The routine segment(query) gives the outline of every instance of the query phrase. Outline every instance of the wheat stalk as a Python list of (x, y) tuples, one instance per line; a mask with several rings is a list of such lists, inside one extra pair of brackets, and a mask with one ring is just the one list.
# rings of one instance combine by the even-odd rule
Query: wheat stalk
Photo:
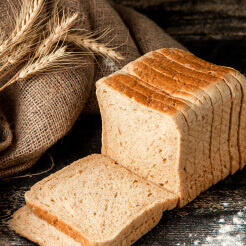
[(11, 48), (16, 45), (24, 41), (32, 35), (37, 33), (33, 30), (33, 28), (34, 24), (37, 20), (42, 9), (44, 4), (44, 0), (24, 0), (23, 3), (19, 17), (16, 20), (16, 24), (15, 28), (12, 33), (7, 40), (3, 41), (1, 45), (0, 46), (0, 51), (1, 57)]
[[(106, 32), (98, 38), (92, 38), (95, 36), (96, 32), (92, 35), (80, 35), (82, 30), (71, 29), (75, 22), (78, 16), (78, 12), (70, 16), (64, 14), (60, 20), (57, 5), (53, 10), (52, 17), (46, 24), (48, 31), (43, 32), (40, 36), (39, 31), (45, 26), (40, 24), (44, 21), (37, 22), (40, 13), (46, 0), (24, 0), (20, 15), (16, 20), (16, 27), (8, 39), (2, 42), (0, 41), (0, 58), (5, 64), (0, 68), (0, 72), (9, 67), (10, 67), (4, 74), (0, 76), (0, 79), (24, 63), (26, 63), (7, 83), (0, 88), (1, 91), (13, 83), (29, 78), (31, 76), (61, 68), (69, 68), (68, 64), (73, 66), (77, 65), (80, 66), (84, 65), (80, 55), (86, 54), (82, 52), (67, 52), (66, 50), (67, 46), (62, 45), (59, 49), (60, 41), (73, 43), (83, 50), (85, 49), (89, 50), (90, 54), (100, 54), (105, 57), (109, 57), (116, 60), (122, 60), (123, 58), (119, 53), (115, 52), (113, 48), (107, 47), (107, 45), (97, 42), (101, 38), (107, 35)], [(37, 39), (38, 43), (34, 44)]]
[(38, 47), (36, 53), (36, 57), (43, 55), (48, 50), (55, 44), (59, 42), (63, 36), (66, 36), (70, 29), (73, 25), (78, 16), (78, 13), (74, 13), (72, 16), (68, 17), (64, 17), (64, 14), (61, 21), (59, 23), (58, 17), (56, 20), (56, 18), (48, 24), (50, 29), (50, 33), (47, 38), (42, 41)]
[(62, 46), (64, 47), (61, 47), (55, 51), (50, 52), (48, 55), (44, 55), (44, 56), (37, 59), (33, 58), (29, 60), (29, 61), (14, 77), (3, 86), (0, 88), (0, 92), (1, 91), (10, 85), (16, 82), (17, 81), (26, 79), (33, 75), (39, 74), (46, 71), (50, 70), (51, 67), (56, 67), (57, 64), (58, 66), (60, 61), (61, 62), (63, 58), (69, 55), (71, 53), (66, 52), (66, 46)]
[(24, 60), (26, 59), (22, 59), (26, 56), (27, 53), (31, 51), (31, 47), (34, 41), (30, 40), (26, 43), (22, 43), (16, 47), (12, 49), (10, 54), (8, 56), (7, 54), (4, 60), (3, 59), (3, 64), (1, 68), (0, 66), (0, 73), (10, 66), (15, 64), (21, 61), (22, 62), (26, 61)]
[(85, 36), (80, 36), (72, 34), (68, 34), (65, 41), (73, 43), (77, 46), (83, 48), (88, 49), (93, 52), (99, 54), (100, 54), (106, 57), (109, 57), (116, 60), (122, 60), (124, 59), (122, 55), (114, 51), (112, 48), (108, 47), (104, 44), (97, 42), (96, 39), (84, 37)]

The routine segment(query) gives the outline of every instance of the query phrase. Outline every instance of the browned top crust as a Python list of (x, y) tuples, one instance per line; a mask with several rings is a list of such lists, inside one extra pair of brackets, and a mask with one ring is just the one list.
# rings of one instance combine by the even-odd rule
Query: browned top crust
[[(173, 114), (177, 113), (177, 110), (185, 110), (189, 108), (186, 103), (173, 95), (177, 92), (182, 93), (187, 97), (198, 93), (207, 86), (214, 86), (226, 76), (226, 74), (234, 72), (234, 69), (218, 66), (205, 61), (195, 56), (188, 52), (179, 49), (169, 48), (165, 48), (152, 52), (150, 52), (130, 63), (121, 70), (101, 80), (104, 83), (118, 91), (122, 94), (137, 101), (142, 104), (153, 109), (166, 113)], [(128, 70), (132, 70), (138, 77), (128, 74)], [(177, 63), (176, 61), (184, 58), (185, 63)], [(189, 63), (192, 63), (192, 69), (189, 67)], [(214, 70), (212, 73), (210, 69)]]

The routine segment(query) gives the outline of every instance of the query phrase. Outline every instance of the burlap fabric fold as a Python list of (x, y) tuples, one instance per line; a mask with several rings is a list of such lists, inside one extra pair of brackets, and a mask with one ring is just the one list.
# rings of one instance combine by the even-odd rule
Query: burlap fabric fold
[[(167, 47), (185, 48), (174, 40), (153, 22), (144, 16), (131, 9), (111, 3), (105, 0), (63, 0), (61, 3), (63, 7), (68, 8), (70, 12), (79, 11), (80, 15), (84, 17), (83, 20), (77, 23), (77, 27), (84, 28), (89, 31), (101, 30), (112, 27), (113, 31), (103, 38), (100, 42), (108, 43), (112, 39), (110, 46), (119, 48), (117, 50), (123, 55), (125, 59), (119, 63), (111, 59), (96, 56), (98, 62), (94, 62), (92, 56), (87, 56), (83, 59), (89, 64), (85, 67), (66, 70), (62, 72), (43, 74), (15, 84), (9, 87), (0, 93), (0, 178), (12, 175), (28, 168), (34, 164), (41, 156), (44, 152), (67, 133), (71, 128), (78, 117), (82, 113), (99, 113), (98, 105), (95, 94), (95, 83), (99, 78), (109, 75), (146, 52), (160, 48)], [(0, 1), (0, 24), (1, 32), (7, 36), (13, 28), (13, 15), (7, 1)], [(0, 85), (4, 84), (9, 78), (0, 79)]]

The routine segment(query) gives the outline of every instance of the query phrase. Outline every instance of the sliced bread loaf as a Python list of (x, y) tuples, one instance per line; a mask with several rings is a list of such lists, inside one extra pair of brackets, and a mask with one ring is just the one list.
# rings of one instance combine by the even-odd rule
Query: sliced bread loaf
[[(181, 54), (191, 54), (184, 51), (176, 52), (177, 49), (162, 49), (155, 52), (150, 52), (108, 77), (103, 78), (97, 82), (97, 95), (101, 112), (103, 128), (102, 135), (102, 154), (109, 156), (117, 162), (143, 177), (177, 194), (180, 199), (179, 206), (183, 206), (189, 201), (193, 199), (200, 193), (219, 181), (229, 174), (232, 167), (237, 170), (240, 166), (231, 164), (231, 160), (235, 158), (239, 164), (238, 156), (241, 137), (236, 134), (244, 124), (239, 122), (241, 92), (237, 88), (238, 82), (218, 65), (216, 71), (206, 65), (203, 65), (194, 58), (183, 62)], [(192, 121), (192, 115), (197, 115), (196, 120)]]
[(145, 180), (121, 166), (116, 164), (110, 159), (101, 155), (95, 154), (79, 160), (59, 171), (51, 175), (34, 185), (25, 195), (26, 202), (35, 214), (57, 228), (64, 233), (83, 245), (130, 245), (152, 228), (158, 223), (164, 210), (174, 208), (177, 203), (177, 196)]

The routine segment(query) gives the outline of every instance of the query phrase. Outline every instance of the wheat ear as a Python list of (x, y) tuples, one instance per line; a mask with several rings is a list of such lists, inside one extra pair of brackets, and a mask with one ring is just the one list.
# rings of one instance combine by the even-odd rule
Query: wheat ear
[(31, 52), (31, 48), (30, 47), (32, 46), (33, 42), (34, 41), (30, 40), (25, 43), (22, 43), (16, 47), (12, 49), (9, 55), (6, 55), (5, 59), (3, 60), (3, 64), (1, 68), (0, 66), (0, 73), (4, 71), (4, 70), (10, 66), (15, 64), (21, 62), (21, 63), (25, 61), (24, 57), (26, 56), (28, 52)]
[(124, 59), (122, 55), (112, 49), (113, 48), (108, 47), (104, 44), (98, 42), (94, 39), (93, 38), (89, 38), (72, 34), (68, 34), (66, 38), (66, 41), (73, 43), (77, 46), (82, 48), (87, 49), (97, 54), (100, 54), (106, 57), (109, 57), (116, 60), (122, 60)]
[(64, 17), (64, 14), (61, 21), (59, 22), (58, 18), (52, 21), (48, 24), (50, 28), (50, 33), (47, 38), (42, 41), (38, 47), (36, 53), (36, 57), (42, 56), (43, 54), (47, 52), (47, 50), (50, 50), (53, 45), (57, 43), (61, 40), (61, 37), (66, 36), (70, 29), (74, 24), (78, 16), (78, 13), (74, 13), (72, 16), (68, 17)]
[(63, 46), (55, 51), (51, 52), (47, 55), (44, 55), (44, 56), (37, 59), (33, 58), (29, 60), (29, 61), (13, 78), (0, 88), (0, 92), (4, 89), (17, 81), (26, 79), (33, 75), (39, 74), (43, 72), (48, 71), (53, 67), (57, 67), (55, 66), (60, 64), (58, 63), (61, 62), (63, 58), (70, 54), (71, 53), (66, 52), (66, 46)]
[(4, 41), (0, 46), (0, 51), (1, 55), (6, 52), (15, 45), (19, 44), (20, 43), (27, 38), (29, 34), (33, 34), (33, 28), (32, 28), (34, 24), (37, 20), (42, 9), (44, 4), (44, 0), (24, 0), (23, 3), (20, 14), (16, 21), (16, 25), (15, 28), (12, 33), (7, 40)]

